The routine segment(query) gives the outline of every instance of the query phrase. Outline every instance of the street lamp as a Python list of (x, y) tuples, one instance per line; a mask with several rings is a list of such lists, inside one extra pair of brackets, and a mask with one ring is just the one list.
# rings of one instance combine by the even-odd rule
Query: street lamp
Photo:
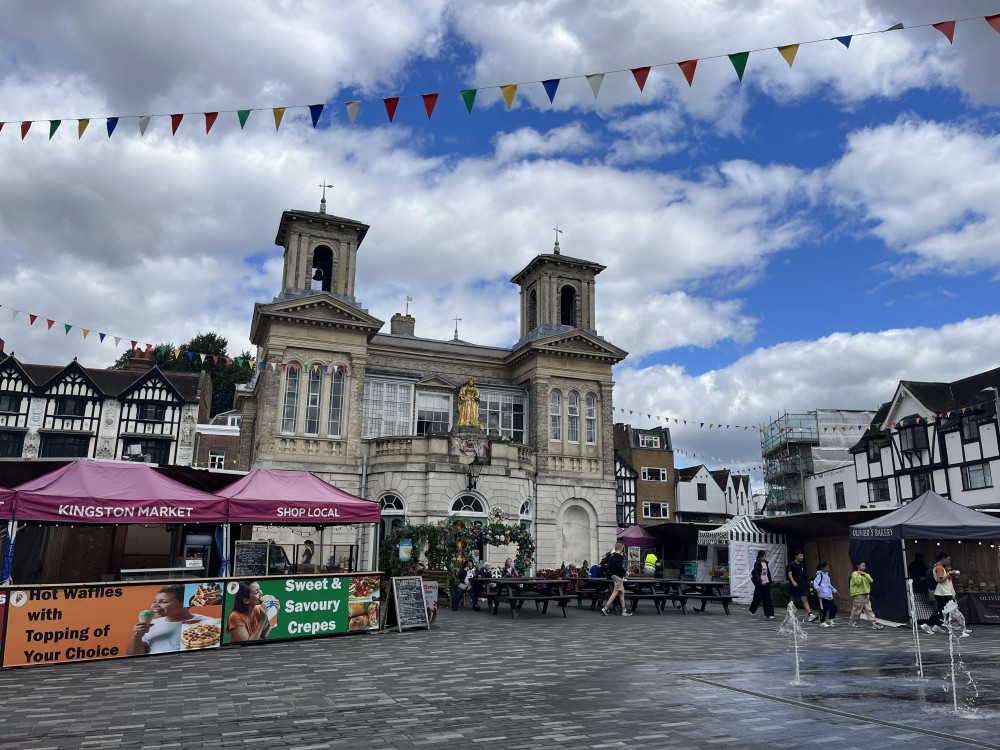
[(474, 459), (469, 465), (468, 490), (474, 490), (483, 467), (483, 465), (477, 453), (473, 451), (474, 455)]

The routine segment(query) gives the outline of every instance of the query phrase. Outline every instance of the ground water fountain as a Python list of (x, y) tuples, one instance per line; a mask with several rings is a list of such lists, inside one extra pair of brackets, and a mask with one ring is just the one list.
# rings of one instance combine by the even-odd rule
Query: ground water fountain
[(921, 650), (920, 645), (919, 629), (917, 619), (916, 606), (914, 596), (912, 579), (907, 579), (906, 592), (912, 632), (914, 642), (916, 658), (916, 664), (918, 671), (918, 677), (923, 679), (924, 675)]
[(788, 602), (786, 614), (778, 630), (779, 634), (788, 635), (793, 645), (795, 664), (795, 679), (788, 683), (794, 686), (806, 685), (801, 678), (800, 668), (799, 647), (806, 642), (807, 636), (797, 615), (797, 611), (793, 602)]
[(965, 666), (961, 656), (961, 652), (958, 642), (967, 632), (965, 619), (954, 599), (945, 604), (944, 611), (943, 624), (948, 634), (950, 665), (950, 679), (954, 713), (961, 715), (970, 712), (975, 713), (975, 709), (964, 708), (960, 709), (958, 703), (957, 678), (957, 671), (963, 672), (974, 694), (978, 698), (979, 692), (971, 673)]

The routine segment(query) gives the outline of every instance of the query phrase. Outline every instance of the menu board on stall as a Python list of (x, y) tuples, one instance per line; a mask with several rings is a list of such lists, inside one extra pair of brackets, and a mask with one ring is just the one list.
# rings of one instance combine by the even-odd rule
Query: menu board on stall
[(407, 628), (430, 628), (422, 577), (391, 577), (388, 592), (388, 597), (384, 605), (385, 616), (384, 627), (396, 626), (399, 632)]
[[(223, 620), (226, 624), (223, 640), (224, 644), (319, 636), (377, 629), (380, 615), (379, 579), (377, 575), (345, 575), (325, 577), (262, 578), (228, 582)], [(266, 611), (266, 622), (262, 624), (256, 608), (258, 596)]]
[(9, 667), (135, 656), (218, 647), (221, 642), (223, 591), (220, 581), (188, 581), (167, 584), (132, 584), (53, 586), (38, 586), (11, 589), (8, 594), (7, 627), (3, 652), (3, 666)]
[(233, 574), (238, 577), (256, 577), (268, 575), (268, 550), (269, 544), (265, 542), (256, 542), (236, 541)]

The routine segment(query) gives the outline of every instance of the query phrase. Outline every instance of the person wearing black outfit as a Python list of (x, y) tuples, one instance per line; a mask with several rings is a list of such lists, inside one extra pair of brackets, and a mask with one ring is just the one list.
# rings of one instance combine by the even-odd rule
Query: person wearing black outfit
[(808, 593), (803, 551), (797, 550), (792, 561), (786, 565), (785, 574), (789, 584), (789, 592), (790, 600), (800, 599), (808, 615), (808, 622), (814, 622), (818, 616), (812, 612), (808, 599)]
[(774, 610), (770, 590), (772, 578), (766, 558), (766, 551), (762, 550), (757, 553), (756, 561), (751, 574), (751, 579), (754, 585), (754, 595), (749, 610), (751, 615), (755, 614), (759, 606), (763, 605), (764, 614), (769, 619), (774, 620)]
[(609, 571), (612, 577), (613, 585), (613, 591), (610, 598), (602, 608), (602, 614), (608, 615), (615, 599), (620, 597), (622, 610), (622, 616), (629, 616), (633, 613), (627, 612), (624, 589), (624, 580), (626, 576), (626, 570), (624, 562), (624, 546), (621, 542), (617, 542), (614, 551), (609, 560)]
[(925, 598), (928, 596), (928, 588), (926, 578), (928, 568), (923, 553), (916, 553), (913, 560), (909, 564), (907, 570), (908, 577), (912, 580), (913, 593), (915, 597), (922, 596)]

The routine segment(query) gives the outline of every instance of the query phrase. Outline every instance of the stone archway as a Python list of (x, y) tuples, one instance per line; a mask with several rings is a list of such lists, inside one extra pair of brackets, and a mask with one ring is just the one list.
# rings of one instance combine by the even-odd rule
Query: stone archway
[(597, 536), (597, 515), (590, 503), (580, 498), (569, 498), (560, 508), (557, 520), (557, 534), (559, 557), (555, 564), (567, 564), (574, 563), (579, 565), (585, 560), (592, 561), (596, 555), (598, 541)]

